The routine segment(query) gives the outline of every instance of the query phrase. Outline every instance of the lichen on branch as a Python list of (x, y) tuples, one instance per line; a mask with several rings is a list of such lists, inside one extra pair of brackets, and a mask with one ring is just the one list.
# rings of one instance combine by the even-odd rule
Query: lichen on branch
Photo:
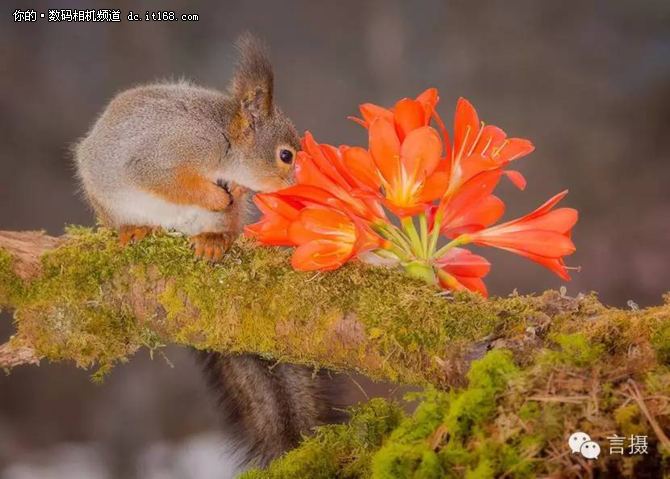
[[(528, 328), (538, 334), (586, 329), (616, 347), (617, 336), (609, 325), (649, 338), (668, 317), (668, 305), (636, 312), (643, 320), (631, 322), (628, 312), (602, 306), (593, 295), (572, 299), (551, 291), (539, 297), (514, 295), (506, 298), (485, 299), (466, 293), (449, 295), (391, 269), (354, 264), (329, 273), (303, 273), (292, 270), (285, 249), (258, 246), (241, 238), (220, 264), (213, 265), (194, 259), (186, 238), (163, 234), (153, 235), (128, 248), (120, 245), (113, 230), (70, 228), (66, 236), (58, 240), (28, 232), (23, 244), (19, 233), (0, 234), (0, 304), (15, 310), (17, 332), (11, 344), (33, 349), (37, 356), (53, 360), (73, 360), (81, 367), (99, 365), (103, 374), (117, 361), (124, 361), (140, 347), (155, 348), (172, 343), (219, 351), (259, 354), (273, 359), (336, 369), (356, 370), (370, 377), (411, 384), (444, 385), (461, 381), (471, 360), (481, 356), (492, 343), (526, 349), (534, 344)], [(29, 244), (38, 244), (33, 259)], [(16, 268), (18, 262), (37, 266)]]
[(114, 362), (124, 361), (142, 345), (154, 348), (170, 342), (218, 351), (257, 353), (275, 359), (338, 369), (356, 369), (374, 378), (419, 384), (446, 382), (448, 374), (443, 365), (450, 345), (476, 340), (494, 331), (512, 328), (536, 307), (520, 297), (491, 301), (465, 294), (445, 298), (439, 291), (389, 269), (353, 264), (333, 273), (300, 273), (291, 269), (286, 251), (277, 248), (259, 247), (241, 238), (220, 264), (213, 265), (195, 260), (185, 238), (157, 234), (129, 247), (119, 246), (115, 233), (109, 230), (70, 229), (67, 240), (41, 257), (39, 270), (24, 279), (14, 272), (10, 248), (0, 256), (0, 293), (5, 307), (15, 308), (17, 332), (13, 344), (34, 349), (38, 355), (53, 360), (73, 360), (85, 368), (99, 364), (105, 372)]

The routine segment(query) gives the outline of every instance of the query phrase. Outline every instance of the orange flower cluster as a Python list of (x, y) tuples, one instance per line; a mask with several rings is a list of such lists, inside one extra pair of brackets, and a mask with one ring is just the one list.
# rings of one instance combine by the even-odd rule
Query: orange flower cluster
[(457, 104), (452, 145), (444, 124), (436, 111), (438, 91), (430, 88), (415, 99), (402, 99), (391, 109), (369, 104), (360, 105), (361, 118), (352, 118), (369, 131), (369, 148), (321, 145), (307, 132), (296, 161), (297, 184), (276, 192), (255, 195), (254, 200), (263, 215), (260, 222), (246, 227), (246, 233), (264, 244), (295, 246), (291, 264), (297, 271), (332, 270), (366, 252), (397, 262), (411, 275), (452, 290), (469, 290), (487, 294), (483, 279), (490, 271), (490, 262), (461, 247), (467, 244), (496, 247), (524, 256), (548, 268), (565, 280), (570, 280), (563, 258), (576, 250), (569, 235), (578, 218), (577, 210), (569, 208), (552, 209), (568, 192), (561, 192), (532, 213), (515, 220), (495, 225), (504, 213), (505, 204), (492, 193), (504, 174), (519, 188), (524, 189), (527, 182), (519, 172), (503, 168), (511, 162), (532, 152), (534, 147), (527, 139), (509, 138), (501, 128), (481, 123), (472, 104), (461, 98)]

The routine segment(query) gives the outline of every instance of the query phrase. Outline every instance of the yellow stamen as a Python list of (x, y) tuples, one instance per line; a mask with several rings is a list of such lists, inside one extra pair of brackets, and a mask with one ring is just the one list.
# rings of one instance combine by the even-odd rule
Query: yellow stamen
[(480, 139), (482, 134), (484, 125), (485, 125), (483, 121), (482, 120), (481, 125), (478, 134), (468, 154), (468, 155), (472, 155), (476, 146)]
[(486, 152), (491, 144), (492, 142), (492, 137), (489, 137), (487, 142), (483, 150), (482, 151), (481, 156), (485, 156)]
[(466, 132), (462, 142), (460, 150), (457, 156), (457, 161), (461, 159), (463, 154), (464, 149), (471, 129), (470, 125), (467, 125)]
[(494, 158), (498, 156), (502, 150), (509, 142), (507, 139), (505, 139), (502, 145), (494, 150), (492, 156)]

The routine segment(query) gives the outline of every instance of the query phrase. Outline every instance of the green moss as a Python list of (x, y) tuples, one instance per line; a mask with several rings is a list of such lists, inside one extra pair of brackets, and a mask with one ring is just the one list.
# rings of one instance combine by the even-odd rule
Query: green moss
[(526, 421), (537, 420), (540, 414), (540, 410), (539, 405), (535, 402), (528, 402), (523, 405), (519, 411), (519, 416), (522, 420)]
[(543, 357), (543, 362), (548, 364), (565, 365), (569, 365), (577, 367), (586, 367), (592, 364), (599, 359), (603, 352), (604, 348), (601, 344), (591, 344), (583, 334), (555, 334), (551, 338), (561, 349), (557, 351), (546, 351)]
[(651, 340), (651, 344), (655, 351), (659, 363), (663, 364), (670, 365), (670, 322), (659, 324), (657, 329), (652, 333)]
[(12, 256), (1, 248), (0, 249), (0, 308), (4, 305), (20, 305), (21, 301), (24, 296), (24, 283), (13, 273), (13, 260)]
[[(469, 474), (482, 474), (495, 463), (503, 464), (501, 457), (487, 457), (485, 451), (490, 449), (479, 445), (477, 441), (470, 441), (473, 436), (480, 436), (484, 424), (495, 413), (498, 396), (508, 382), (519, 372), (512, 361), (510, 351), (497, 350), (489, 353), (482, 359), (474, 362), (468, 376), (468, 387), (461, 390), (445, 393), (434, 390), (411, 397), (423, 399), (413, 416), (405, 419), (390, 437), (388, 441), (373, 458), (373, 479), (402, 478), (422, 478), (441, 477), (456, 465), (468, 465)], [(434, 436), (441, 428), (445, 431), (446, 439)]]
[(628, 404), (630, 405), (620, 407), (615, 411), (614, 416), (617, 426), (618, 424), (617, 433), (621, 435), (628, 437), (631, 435), (642, 435), (647, 433), (646, 421), (642, 416), (637, 404)]
[(367, 404), (353, 410), (350, 422), (346, 424), (322, 427), (314, 436), (304, 441), (301, 447), (288, 453), (280, 460), (273, 462), (267, 470), (253, 469), (242, 475), (239, 479), (270, 479), (327, 478), (337, 477), (344, 478), (370, 477), (370, 452), (376, 450), (393, 429), (397, 427), (404, 414), (397, 404), (387, 402), (381, 399), (373, 399)]
[[(314, 358), (326, 359), (324, 366), (364, 370), (370, 377), (417, 384), (438, 383), (446, 379), (435, 357), (443, 357), (449, 341), (472, 341), (495, 330), (520, 328), (526, 315), (534, 310), (534, 302), (518, 296), (491, 301), (463, 292), (446, 301), (435, 289), (394, 270), (351, 264), (330, 273), (305, 273), (293, 271), (288, 260), (290, 252), (273, 247), (259, 247), (241, 238), (218, 265), (195, 260), (186, 238), (164, 234), (152, 235), (130, 247), (119, 246), (115, 231), (104, 229), (68, 228), (70, 241), (42, 258), (42, 274), (28, 285), (1, 286), (16, 309), (19, 341), (37, 349), (38, 353), (54, 360), (74, 359), (80, 366), (103, 365), (107, 368), (147, 344), (146, 329), (151, 326), (160, 338), (150, 343), (180, 343), (206, 349), (246, 352), (263, 351), (266, 357), (313, 365)], [(347, 314), (353, 312), (364, 333), (352, 332), (358, 344), (345, 347), (338, 339), (339, 324)], [(0, 255), (0, 281), (16, 278), (1, 272), (9, 271), (9, 255)], [(140, 304), (147, 297), (156, 302), (138, 318), (138, 311), (128, 297)], [(19, 286), (22, 300), (16, 299)]]

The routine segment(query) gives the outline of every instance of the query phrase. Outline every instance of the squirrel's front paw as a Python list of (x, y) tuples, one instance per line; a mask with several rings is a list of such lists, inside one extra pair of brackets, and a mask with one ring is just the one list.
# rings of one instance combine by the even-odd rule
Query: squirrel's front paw
[(124, 225), (119, 228), (119, 240), (122, 245), (127, 245), (127, 244), (139, 241), (145, 237), (149, 234), (157, 230), (157, 228), (146, 226)]
[(218, 188), (227, 194), (229, 202), (227, 206), (234, 204), (235, 201), (240, 199), (242, 196), (250, 191), (250, 189), (244, 186), (238, 184), (234, 182), (230, 182), (222, 180), (218, 180), (216, 184)]
[(216, 262), (220, 261), (223, 257), (225, 253), (229, 250), (236, 238), (235, 234), (229, 233), (201, 233), (190, 238), (190, 241), (195, 250), (195, 256), (198, 258)]
[(229, 182), (227, 190), (234, 200), (241, 198), (242, 196), (250, 191), (250, 189), (237, 183), (233, 182)]
[(210, 211), (219, 212), (227, 210), (231, 206), (233, 202), (233, 198), (229, 191), (222, 187), (217, 185), (213, 185), (214, 189), (211, 193), (206, 202), (206, 206)]

